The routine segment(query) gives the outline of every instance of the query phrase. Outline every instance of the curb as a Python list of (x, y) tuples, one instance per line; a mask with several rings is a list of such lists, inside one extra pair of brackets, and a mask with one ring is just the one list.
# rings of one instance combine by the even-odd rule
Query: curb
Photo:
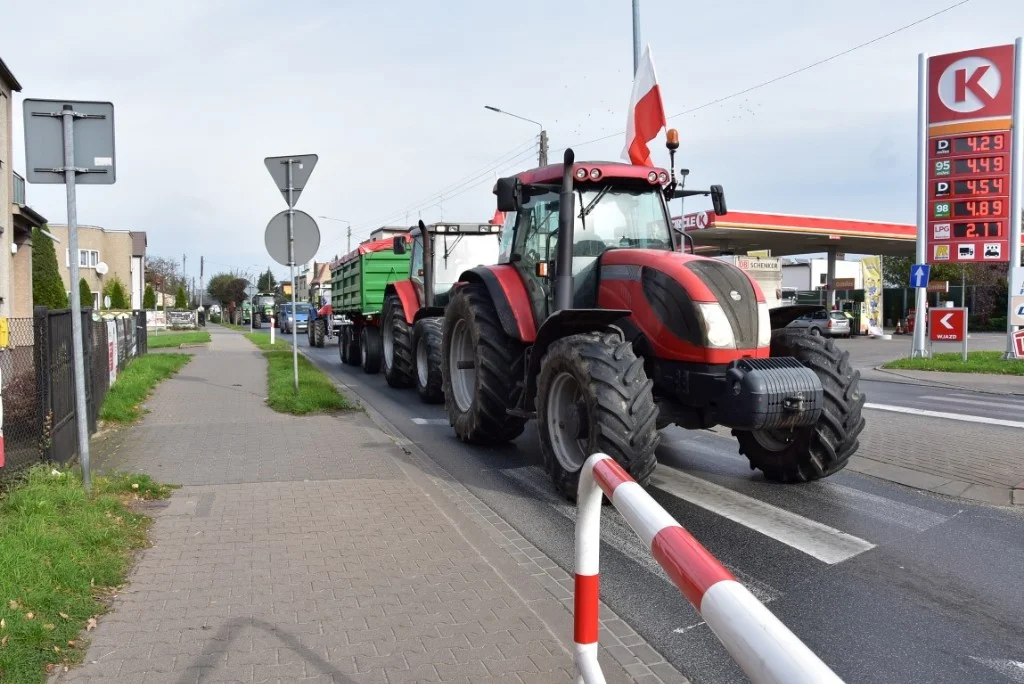
[[(876, 366), (869, 369), (871, 370), (902, 379), (900, 380), (874, 380), (880, 382), (892, 382), (898, 384), (906, 384), (926, 387), (931, 386), (943, 387), (984, 394), (989, 394), (997, 396), (1024, 396), (1024, 392), (1003, 391), (990, 389), (979, 389), (957, 384), (928, 379), (904, 375), (894, 370), (884, 368), (881, 366)], [(873, 379), (869, 378), (866, 380), (870, 381)]]
[(845, 470), (914, 489), (974, 503), (1006, 508), (1020, 506), (1024, 507), (1024, 481), (1015, 487), (989, 485), (964, 481), (925, 472), (865, 457), (855, 455), (846, 466)]

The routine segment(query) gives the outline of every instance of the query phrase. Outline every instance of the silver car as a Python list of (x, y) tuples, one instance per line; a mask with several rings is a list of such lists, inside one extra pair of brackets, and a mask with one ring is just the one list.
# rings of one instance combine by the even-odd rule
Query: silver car
[(840, 311), (829, 311), (821, 309), (797, 318), (787, 325), (788, 328), (799, 328), (806, 329), (810, 334), (849, 338), (852, 333), (851, 319)]

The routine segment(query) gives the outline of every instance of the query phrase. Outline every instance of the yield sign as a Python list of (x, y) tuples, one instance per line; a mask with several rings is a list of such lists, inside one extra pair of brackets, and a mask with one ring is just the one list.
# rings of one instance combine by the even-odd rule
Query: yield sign
[(292, 200), (288, 208), (294, 207), (300, 195), (318, 160), (318, 156), (313, 154), (295, 155), (265, 158), (265, 164), (275, 184), (282, 194), (286, 202), (288, 202), (288, 170), (290, 165), (291, 170)]

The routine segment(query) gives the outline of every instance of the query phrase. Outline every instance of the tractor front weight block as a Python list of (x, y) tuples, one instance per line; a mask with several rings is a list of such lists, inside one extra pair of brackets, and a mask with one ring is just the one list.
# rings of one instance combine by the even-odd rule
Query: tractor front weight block
[(731, 362), (726, 372), (726, 389), (720, 399), (718, 417), (722, 425), (741, 430), (785, 429), (804, 427), (815, 424), (820, 416), (823, 405), (823, 390), (820, 380), (813, 371), (792, 358), (747, 359)]

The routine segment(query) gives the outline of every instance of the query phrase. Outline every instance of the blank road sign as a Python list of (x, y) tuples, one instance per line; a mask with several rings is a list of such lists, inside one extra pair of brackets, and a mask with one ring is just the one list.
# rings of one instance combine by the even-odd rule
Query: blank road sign
[(289, 246), (287, 225), (288, 209), (274, 216), (268, 224), (265, 233), (265, 242), (268, 253), (278, 264), (287, 265), (305, 263), (314, 257), (319, 249), (320, 241), (320, 231), (314, 219), (307, 213), (297, 210), (293, 210), (294, 262), (289, 262)]
[(300, 195), (318, 160), (318, 156), (314, 153), (304, 155), (295, 155), (265, 158), (265, 164), (269, 171), (275, 184), (281, 192), (286, 202), (288, 201), (287, 170), (291, 159), (292, 179), (292, 201), (289, 207), (294, 207)]
[(112, 102), (25, 99), (23, 104), (26, 153), (26, 179), (29, 183), (52, 184), (64, 184), (64, 144), (62, 112), (67, 104), (75, 113), (87, 115), (83, 118), (76, 117), (73, 124), (75, 168), (85, 171), (76, 174), (75, 183), (79, 185), (100, 184), (115, 184), (116, 174), (114, 136), (114, 114)]

